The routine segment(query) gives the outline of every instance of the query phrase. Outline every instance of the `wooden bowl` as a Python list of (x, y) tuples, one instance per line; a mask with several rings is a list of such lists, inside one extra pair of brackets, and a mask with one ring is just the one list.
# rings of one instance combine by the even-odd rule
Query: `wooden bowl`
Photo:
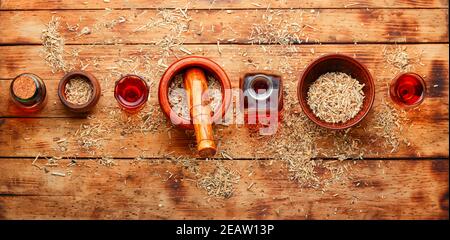
[(225, 71), (215, 62), (207, 58), (199, 56), (190, 56), (178, 60), (170, 65), (163, 75), (159, 83), (158, 96), (161, 109), (167, 118), (171, 120), (173, 124), (184, 129), (193, 129), (193, 126), (190, 120), (179, 116), (174, 112), (170, 106), (169, 99), (169, 89), (172, 79), (178, 74), (189, 68), (196, 67), (203, 69), (206, 73), (211, 74), (214, 78), (220, 82), (222, 93), (222, 104), (216, 108), (212, 117), (213, 122), (216, 122), (225, 116), (226, 111), (231, 101), (231, 83)]
[[(325, 128), (338, 130), (341, 129), (345, 129), (353, 126), (359, 123), (368, 113), (373, 105), (375, 94), (375, 87), (373, 79), (368, 69), (364, 65), (353, 58), (342, 54), (329, 54), (320, 57), (312, 62), (303, 72), (299, 80), (297, 90), (297, 97), (302, 108), (307, 117), (320, 126)], [(342, 72), (347, 74), (358, 80), (361, 83), (365, 84), (363, 91), (365, 96), (362, 108), (355, 117), (343, 123), (331, 123), (323, 121), (314, 114), (307, 102), (307, 93), (311, 84), (319, 78), (323, 74), (328, 72)]]
[[(63, 105), (71, 111), (79, 113), (85, 113), (90, 111), (97, 103), (100, 97), (101, 92), (101, 88), (99, 83), (97, 79), (91, 74), (87, 72), (81, 71), (73, 71), (66, 74), (60, 81), (58, 87), (58, 95)], [(93, 95), (87, 103), (83, 104), (74, 104), (68, 101), (67, 102), (65, 91), (66, 85), (68, 81), (75, 77), (82, 77), (88, 80), (91, 84), (93, 88)]]

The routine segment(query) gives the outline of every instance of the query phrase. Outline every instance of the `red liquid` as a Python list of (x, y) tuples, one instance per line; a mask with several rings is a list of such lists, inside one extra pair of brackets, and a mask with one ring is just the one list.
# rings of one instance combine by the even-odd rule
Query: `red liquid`
[(262, 94), (266, 92), (268, 90), (269, 86), (267, 82), (263, 80), (256, 80), (252, 85), (252, 87), (256, 93)]
[(413, 106), (420, 103), (423, 99), (425, 90), (425, 86), (423, 81), (424, 80), (414, 74), (402, 74), (398, 79), (394, 81), (391, 87), (391, 96), (394, 101), (398, 103), (410, 106)]
[(139, 77), (134, 75), (130, 75), (124, 77), (117, 82), (115, 88), (115, 96), (120, 105), (126, 110), (138, 110), (144, 105), (148, 98), (148, 87), (145, 81)]
[(240, 79), (240, 84), (242, 92), (243, 108), (244, 116), (244, 121), (247, 127), (254, 130), (259, 129), (261, 135), (270, 135), (275, 133), (281, 121), (283, 105), (281, 76), (261, 73), (251, 73), (246, 75)]

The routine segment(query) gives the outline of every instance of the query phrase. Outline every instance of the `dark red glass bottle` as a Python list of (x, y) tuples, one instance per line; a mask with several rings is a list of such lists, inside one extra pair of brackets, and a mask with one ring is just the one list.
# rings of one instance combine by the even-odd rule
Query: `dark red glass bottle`
[(116, 99), (121, 107), (125, 110), (129, 112), (136, 112), (140, 110), (145, 104), (148, 98), (149, 93), (149, 89), (147, 84), (144, 79), (138, 76), (134, 75), (126, 75), (116, 82), (114, 94)]

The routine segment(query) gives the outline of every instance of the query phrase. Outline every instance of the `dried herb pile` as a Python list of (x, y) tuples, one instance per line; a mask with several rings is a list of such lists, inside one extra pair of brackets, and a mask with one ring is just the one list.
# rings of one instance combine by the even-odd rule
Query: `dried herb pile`
[(315, 115), (322, 120), (329, 123), (344, 123), (356, 116), (362, 108), (365, 96), (363, 90), (364, 84), (360, 84), (359, 81), (344, 73), (340, 72), (330, 72), (320, 76), (309, 88), (307, 95), (307, 103)]
[(66, 63), (64, 57), (64, 43), (65, 45), (64, 39), (61, 35), (59, 31), (60, 23), (60, 18), (53, 15), (51, 21), (46, 25), (46, 29), (42, 31), (41, 39), (43, 44), (43, 56), (45, 61), (51, 68), (53, 73), (60, 71), (66, 71), (67, 69)]
[(423, 65), (422, 61), (421, 63), (422, 52), (417, 52), (413, 54), (409, 53), (406, 46), (400, 46), (394, 45), (396, 46), (385, 46), (383, 49), (383, 56), (385, 61), (389, 67), (391, 72), (395, 73), (402, 72), (408, 72), (413, 70), (416, 64)]
[(81, 105), (85, 104), (92, 98), (93, 94), (93, 87), (91, 83), (86, 79), (82, 77), (74, 77), (68, 81), (65, 87), (65, 94), (67, 101), (73, 104)]
[(209, 196), (215, 197), (222, 198), (226, 199), (231, 197), (234, 191), (234, 185), (238, 184), (240, 178), (239, 174), (235, 171), (225, 166), (219, 161), (217, 161), (216, 166), (212, 173), (209, 173), (202, 177), (197, 181), (197, 186), (205, 190)]

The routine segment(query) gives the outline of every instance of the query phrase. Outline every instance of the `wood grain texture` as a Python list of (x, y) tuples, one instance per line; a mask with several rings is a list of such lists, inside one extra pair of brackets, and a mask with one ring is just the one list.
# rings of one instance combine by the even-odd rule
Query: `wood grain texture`
[[(193, 149), (195, 145), (195, 136), (176, 129), (170, 129), (170, 125), (166, 125), (166, 130), (161, 130), (157, 132), (142, 133), (138, 130), (132, 133), (124, 133), (125, 129), (118, 127), (111, 129), (103, 129), (104, 133), (100, 141), (101, 147), (87, 149), (82, 147), (78, 137), (73, 136), (80, 128), (80, 124), (88, 122), (80, 119), (37, 119), (27, 118), (9, 119), (1, 119), (2, 126), (0, 133), (2, 137), (0, 141), (0, 151), (3, 156), (14, 157), (33, 157), (39, 154), (46, 156), (61, 156), (100, 157), (105, 156), (134, 158), (141, 155), (154, 158), (161, 158), (170, 153), (175, 156), (198, 156)], [(362, 147), (368, 150), (364, 158), (404, 158), (411, 157), (418, 158), (431, 157), (435, 158), (448, 157), (448, 120), (423, 121), (414, 123), (413, 127), (402, 135), (410, 141), (411, 146), (407, 147), (402, 145), (397, 152), (391, 152), (391, 148), (384, 146), (380, 138), (376, 135), (378, 130), (372, 128), (364, 129), (368, 124), (369, 120), (362, 123), (362, 127), (355, 130), (349, 135), (360, 140)], [(263, 158), (274, 158), (272, 154), (261, 147), (261, 143), (256, 138), (251, 136), (246, 127), (216, 127), (215, 137), (219, 145), (218, 152), (224, 151), (236, 159)], [(317, 144), (321, 150), (319, 154), (325, 154), (329, 156), (334, 152), (333, 139), (329, 137), (323, 137)], [(60, 152), (57, 141), (61, 139), (67, 139), (67, 151)], [(377, 144), (370, 142), (378, 139)]]
[[(308, 36), (310, 42), (319, 41), (323, 43), (384, 42), (448, 42), (448, 9), (433, 9), (424, 11), (401, 9), (324, 9), (312, 12), (308, 10), (281, 10), (282, 16), (274, 16), (273, 23), (285, 20), (288, 24), (296, 22), (301, 26), (305, 24), (312, 27), (305, 27), (304, 34), (299, 36), (304, 42)], [(143, 31), (135, 31), (141, 27), (158, 18), (156, 10), (135, 11), (127, 10), (106, 11), (94, 10), (77, 10), (75, 11), (1, 11), (2, 27), (0, 31), (0, 44), (39, 44), (42, 31), (53, 16), (61, 17), (61, 33), (67, 44), (79, 44), (112, 42), (129, 43), (148, 43), (155, 42), (167, 35), (170, 29), (159, 27)], [(248, 43), (252, 27), (256, 23), (262, 23), (262, 17), (268, 13), (262, 10), (237, 10), (230, 13), (219, 10), (200, 10), (188, 12), (193, 19), (189, 24), (189, 30), (183, 34), (186, 43), (215, 43), (219, 40), (225, 42), (229, 39), (234, 39), (234, 43)], [(79, 32), (72, 32), (67, 29), (66, 23), (72, 26), (80, 23), (80, 32), (83, 27), (89, 27), (93, 33), (79, 37)], [(112, 28), (101, 28), (94, 30), (94, 25), (108, 23), (123, 16), (127, 21), (116, 25)]]
[[(352, 45), (331, 45), (297, 46), (295, 51), (290, 54), (286, 54), (285, 49), (279, 46), (223, 45), (220, 54), (216, 46), (196, 44), (183, 47), (195, 54), (206, 56), (223, 67), (230, 79), (233, 88), (239, 87), (239, 78), (247, 72), (260, 70), (279, 71), (284, 68), (283, 78), (288, 86), (287, 90), (295, 93), (295, 86), (302, 71), (311, 61), (324, 54), (331, 53), (341, 53), (354, 57), (366, 65), (371, 72), (376, 82), (379, 94), (387, 92), (386, 85), (394, 78), (398, 71), (385, 61), (382, 50), (386, 47), (396, 47), (392, 45), (366, 45), (362, 44)], [(79, 57), (75, 58), (66, 56), (66, 61), (90, 63), (85, 69), (93, 73), (101, 81), (103, 92), (103, 98), (109, 100), (100, 104), (101, 108), (106, 107), (113, 107), (117, 105), (111, 98), (114, 82), (120, 78), (111, 76), (111, 72), (116, 71), (124, 71), (145, 73), (145, 66), (155, 70), (155, 74), (145, 74), (151, 77), (146, 80), (153, 83), (150, 93), (150, 102), (157, 102), (157, 88), (162, 72), (156, 73), (158, 60), (161, 56), (161, 49), (155, 46), (143, 45), (81, 46), (66, 46), (65, 51), (70, 52), (77, 49)], [(6, 89), (13, 78), (24, 72), (33, 72), (42, 78), (46, 83), (50, 91), (55, 91), (59, 80), (64, 76), (63, 72), (52, 73), (51, 69), (42, 58), (42, 46), (0, 46), (0, 88)], [(412, 69), (424, 77), (427, 83), (429, 99), (440, 100), (442, 105), (448, 103), (448, 70), (449, 56), (441, 53), (449, 51), (449, 44), (428, 44), (406, 45), (398, 44), (399, 47), (405, 47), (413, 62), (417, 60), (414, 56), (421, 53), (421, 63), (414, 63)], [(39, 116), (57, 117), (70, 116), (62, 110), (60, 104), (45, 109)], [(1, 105), (0, 110), (0, 116), (21, 116), (9, 109), (11, 105)], [(130, 59), (135, 58), (135, 63), (121, 65), (116, 62), (122, 59)], [(1, 91), (0, 96), (0, 101), (7, 102), (8, 96), (7, 91)], [(173, 51), (179, 58), (186, 55), (175, 47)], [(172, 55), (166, 59), (168, 65), (177, 59)], [(144, 64), (142, 60), (143, 56), (150, 56), (148, 64)], [(51, 94), (51, 103), (58, 99)], [(94, 67), (93, 62), (97, 58), (98, 65)], [(314, 54), (310, 53), (314, 49)]]
[[(448, 219), (448, 160), (406, 160), (360, 161), (353, 165), (347, 178), (331, 183), (322, 191), (310, 188), (300, 188), (297, 184), (287, 179), (286, 171), (280, 162), (276, 161), (269, 167), (256, 161), (233, 161), (231, 166), (240, 172), (241, 178), (232, 197), (226, 200), (214, 199), (207, 201), (205, 191), (196, 187), (195, 177), (181, 167), (170, 162), (159, 162), (143, 161), (131, 164), (129, 160), (117, 160), (118, 165), (110, 168), (102, 166), (95, 162), (79, 160), (84, 165), (67, 168), (73, 172), (70, 176), (62, 177), (47, 174), (31, 165), (32, 159), (3, 159), (0, 163), (0, 219), (236, 219), (426, 219)], [(213, 161), (201, 161), (199, 167), (207, 173), (215, 167)], [(65, 166), (69, 161), (60, 161), (60, 165)], [(249, 170), (255, 173), (248, 178)], [(253, 183), (249, 191), (248, 186)]]
[[(0, 128), (0, 219), (448, 219), (448, 170), (449, 166), (448, 109), (449, 86), (448, 1), (440, 0), (351, 1), (345, 0), (214, 0), (151, 0), (74, 1), (45, 0), (25, 1), (0, 0)], [(193, 18), (186, 33), (184, 47), (195, 54), (207, 56), (222, 65), (236, 89), (240, 75), (257, 68), (267, 70), (285, 69), (283, 75), (289, 94), (295, 93), (296, 80), (306, 65), (321, 54), (340, 52), (353, 56), (368, 66), (376, 81), (377, 93), (373, 111), (379, 110), (382, 99), (387, 98), (387, 84), (396, 75), (384, 61), (382, 53), (385, 44), (405, 43), (410, 54), (423, 51), (422, 64), (415, 64), (413, 70), (426, 78), (427, 98), (418, 109), (408, 112), (412, 124), (403, 136), (412, 142), (410, 147), (403, 146), (394, 154), (379, 140), (372, 142), (378, 130), (373, 128), (374, 111), (349, 135), (362, 140), (363, 147), (370, 149), (364, 156), (373, 160), (345, 161), (337, 164), (351, 164), (350, 170), (341, 179), (330, 182), (330, 173), (318, 167), (316, 172), (328, 184), (321, 189), (302, 187), (288, 179), (288, 171), (283, 163), (260, 148), (260, 142), (249, 134), (247, 128), (234, 126), (215, 126), (220, 151), (225, 151), (235, 159), (222, 162), (240, 173), (241, 178), (231, 199), (208, 199), (206, 192), (196, 186), (196, 177), (188, 169), (167, 160), (167, 156), (191, 156), (195, 137), (191, 134), (172, 128), (165, 122), (156, 132), (142, 133), (138, 131), (130, 132), (118, 125), (108, 129), (101, 147), (94, 152), (81, 148), (74, 135), (81, 125), (101, 121), (109, 124), (112, 118), (124, 123), (125, 114), (111, 115), (118, 108), (111, 90), (118, 76), (111, 67), (117, 66), (119, 59), (149, 57), (151, 66), (156, 66), (162, 50), (154, 44), (168, 35), (169, 30), (159, 27), (144, 31), (132, 32), (157, 17), (158, 9), (183, 7), (189, 1), (189, 15)], [(64, 110), (56, 94), (57, 84), (63, 73), (52, 73), (41, 57), (41, 32), (53, 16), (61, 16), (61, 32), (66, 40), (66, 53), (81, 49), (78, 57), (69, 59), (91, 64), (85, 68), (100, 79), (103, 90), (102, 97), (90, 120)], [(253, 24), (261, 23), (268, 7), (281, 11), (283, 17), (273, 19), (300, 23), (305, 26), (303, 40), (309, 39), (308, 43), (297, 44), (295, 53), (287, 56), (282, 47), (273, 45), (247, 45)], [(9, 102), (8, 90), (11, 79), (22, 72), (33, 72), (45, 79), (49, 92), (49, 103), (43, 111), (27, 118)], [(69, 174), (65, 177), (56, 176), (34, 167), (31, 163), (38, 154), (45, 157), (60, 156), (79, 158), (76, 166), (68, 167), (69, 160), (59, 160), (59, 166), (48, 170)], [(159, 108), (156, 91), (161, 72), (147, 78), (152, 84), (150, 98), (145, 111)], [(66, 24), (92, 28), (92, 33), (81, 37), (67, 30)], [(218, 161), (197, 160), (202, 174), (213, 171)], [(323, 154), (334, 150), (332, 138), (323, 138), (317, 143)], [(107, 167), (87, 158), (111, 156), (118, 165)], [(123, 16), (126, 21), (111, 28), (100, 27)], [(67, 151), (61, 152), (57, 143), (61, 138), (68, 138)], [(179, 57), (185, 54), (176, 47), (173, 52)], [(137, 155), (151, 159), (135, 161)], [(93, 59), (100, 61), (97, 67), (92, 66)], [(130, 66), (123, 72), (132, 72), (135, 66)], [(172, 56), (167, 59), (167, 64), (177, 59)], [(39, 159), (38, 164), (43, 165), (47, 160)], [(217, 41), (221, 42), (219, 54)], [(264, 160), (249, 160), (256, 157)]]
[(103, 1), (96, 1), (64, 0), (66, 1), (52, 0), (20, 1), (9, 0), (1, 0), (0, 9), (27, 9), (31, 10), (38, 9), (93, 9), (116, 8), (171, 8), (182, 7), (189, 3), (189, 7), (195, 9), (231, 9), (254, 8), (260, 8), (264, 9), (269, 6), (272, 8), (448, 8), (448, 2), (444, 0), (397, 0), (393, 1), (385, 0), (378, 1), (374, 0), (361, 0), (357, 1), (337, 0), (326, 0), (322, 1), (308, 0), (299, 1), (297, 0), (208, 0), (172, 0), (168, 1), (162, 0), (154, 0), (150, 1), (140, 0), (116, 0), (106, 3)]
[[(168, 152), (186, 155), (192, 154), (187, 145), (193, 144), (193, 136), (177, 130), (163, 130), (171, 124), (161, 126), (159, 131), (152, 133), (135, 132), (130, 134), (123, 134), (123, 127), (119, 126), (105, 133), (104, 148), (93, 154), (82, 148), (73, 136), (83, 123), (87, 124), (93, 122), (65, 110), (57, 97), (57, 85), (62, 73), (52, 74), (40, 57), (38, 46), (9, 46), (1, 48), (1, 59), (8, 59), (0, 71), (1, 75), (8, 79), (24, 71), (36, 73), (46, 80), (49, 91), (49, 99), (47, 107), (37, 116), (50, 118), (14, 118), (24, 116), (9, 100), (8, 91), (1, 91), (0, 101), (9, 103), (0, 106), (0, 116), (9, 117), (2, 119), (0, 152), (5, 156), (14, 156), (33, 157), (39, 153), (51, 156), (56, 155), (68, 156), (75, 155), (90, 157), (108, 155), (116, 157), (134, 157), (143, 153), (147, 156), (162, 157)], [(422, 63), (415, 66), (416, 71), (425, 75), (428, 87), (427, 98), (418, 110), (408, 112), (408, 116), (412, 122), (410, 129), (404, 134), (412, 142), (412, 147), (402, 149), (398, 152), (392, 153), (381, 145), (371, 146), (370, 140), (376, 138), (377, 130), (370, 126), (375, 116), (372, 112), (363, 123), (361, 129), (355, 131), (354, 136), (362, 139), (366, 147), (374, 151), (365, 156), (370, 157), (448, 157), (448, 56), (440, 53), (448, 51), (448, 45), (441, 44), (407, 46), (409, 52), (423, 52)], [(382, 53), (383, 46), (377, 45), (329, 45), (324, 46), (314, 46), (316, 55), (309, 54), (309, 49), (302, 48), (288, 60), (295, 70), (290, 74), (284, 74), (288, 93), (294, 94), (298, 74), (311, 60), (324, 53), (335, 51), (355, 56), (369, 67), (376, 78), (377, 93), (373, 110), (377, 112), (383, 99), (387, 99), (387, 84), (395, 75), (384, 62)], [(88, 67), (86, 70), (94, 72), (101, 81), (103, 93), (99, 103), (92, 115), (106, 123), (115, 122), (108, 113), (119, 109), (113, 95), (112, 89), (115, 79), (104, 80), (107, 76), (107, 66), (113, 65), (119, 53), (125, 58), (139, 54), (152, 54), (157, 51), (156, 46), (79, 46), (82, 50), (80, 54), (81, 58), (103, 57), (102, 65), (97, 69)], [(250, 59), (261, 67), (265, 66), (264, 52), (261, 48), (252, 46), (223, 46), (221, 57), (215, 46), (199, 46), (188, 46), (192, 51), (203, 47), (203, 53), (222, 65), (232, 81), (232, 87), (238, 87), (238, 80), (240, 75), (255, 68), (244, 64)], [(220, 140), (224, 149), (235, 158), (246, 158), (258, 156), (253, 148), (259, 144), (249, 134), (246, 128), (241, 126), (237, 127), (219, 127)], [(156, 91), (158, 79), (156, 78), (150, 94), (150, 99), (145, 110), (159, 109)], [(63, 153), (56, 149), (55, 139), (69, 139), (68, 151)], [(273, 63), (283, 64), (282, 48), (273, 46)], [(10, 80), (0, 80), (0, 89), (8, 89)], [(232, 146), (244, 140), (249, 144), (238, 148)], [(333, 142), (330, 138), (319, 145), (324, 148)], [(145, 48), (144, 52), (138, 53), (140, 48)], [(278, 66), (274, 64), (273, 68), (278, 70)], [(242, 57), (244, 51), (248, 55)], [(367, 129), (365, 134), (363, 128)]]

